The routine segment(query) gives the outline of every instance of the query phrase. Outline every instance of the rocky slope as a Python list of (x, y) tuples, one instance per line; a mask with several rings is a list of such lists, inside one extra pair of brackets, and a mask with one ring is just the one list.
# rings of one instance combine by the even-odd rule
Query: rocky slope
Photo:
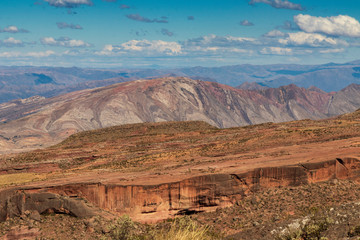
[(13, 102), (0, 105), (0, 116), (2, 121), (7, 123), (0, 124), (0, 144), (2, 153), (10, 149), (14, 151), (18, 150), (48, 146), (55, 143), (76, 132), (130, 123), (196, 120), (205, 121), (215, 126), (223, 128), (270, 122), (279, 122), (303, 119), (319, 119), (342, 113), (356, 110), (360, 105), (360, 89), (358, 85), (352, 85), (337, 93), (327, 93), (314, 89), (299, 88), (294, 85), (285, 86), (277, 89), (249, 90), (236, 89), (225, 85), (183, 78), (172, 77), (160, 79), (133, 81), (90, 90), (75, 92), (49, 99), (38, 99), (24, 103)]
[(278, 188), (308, 185), (335, 179), (360, 180), (360, 124), (360, 111), (336, 118), (316, 121), (306, 120), (275, 124), (270, 123), (238, 128), (218, 129), (204, 122), (174, 122), (133, 124), (77, 133), (59, 144), (46, 149), (14, 155), (4, 156), (0, 161), (0, 222), (12, 217), (24, 216), (26, 213), (45, 214), (49, 209), (55, 212), (66, 213), (80, 217), (93, 216), (96, 209), (100, 214), (100, 209), (108, 211), (115, 215), (126, 213), (134, 219), (146, 222), (156, 221), (179, 215), (213, 211), (220, 208), (238, 205), (245, 199), (256, 194), (256, 192)]
[[(199, 212), (208, 212), (220, 208), (231, 206), (259, 189), (279, 187), (296, 186), (327, 181), (334, 179), (360, 179), (360, 160), (355, 158), (346, 158), (314, 163), (302, 163), (295, 165), (254, 169), (245, 173), (219, 174), (210, 174), (189, 178), (176, 182), (170, 181), (166, 183), (152, 185), (143, 181), (142, 185), (132, 184), (93, 183), (79, 182), (29, 187), (20, 187), (10, 191), (0, 191), (0, 222), (12, 217), (21, 216), (27, 211), (35, 211), (40, 215), (51, 209), (59, 213), (63, 212), (79, 217), (92, 217), (96, 213), (79, 200), (84, 199), (97, 207), (120, 215), (127, 214), (138, 221), (147, 222), (154, 222), (173, 217), (177, 215), (192, 214)], [(73, 200), (63, 196), (70, 196), (78, 198)]]

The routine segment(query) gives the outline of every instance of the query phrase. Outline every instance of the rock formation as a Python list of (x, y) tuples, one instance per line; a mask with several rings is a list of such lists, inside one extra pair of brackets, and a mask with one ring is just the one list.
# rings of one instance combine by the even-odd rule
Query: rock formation
[(47, 192), (31, 193), (31, 191), (26, 192), (17, 190), (3, 190), (0, 195), (0, 221), (4, 221), (8, 218), (19, 217), (27, 212), (30, 212), (38, 214), (42, 214), (48, 212), (52, 212), (69, 214), (81, 218), (94, 216), (96, 213), (82, 201), (79, 199), (72, 199), (68, 196), (62, 196), (55, 194)]
[(219, 207), (229, 206), (260, 189), (284, 186), (294, 186), (325, 181), (332, 179), (359, 179), (360, 173), (360, 160), (353, 158), (345, 158), (320, 162), (278, 167), (258, 168), (244, 173), (203, 175), (177, 181), (154, 185), (125, 185), (94, 183), (82, 183), (36, 187), (20, 187), (10, 190), (4, 190), (0, 192), (0, 220), (4, 221), (8, 217), (20, 216), (25, 211), (34, 211), (42, 213), (50, 209), (56, 212), (62, 212), (74, 215), (78, 217), (92, 217), (95, 213), (79, 199), (85, 199), (101, 209), (120, 214), (128, 214), (137, 220), (145, 222), (156, 221), (179, 215), (214, 210)]

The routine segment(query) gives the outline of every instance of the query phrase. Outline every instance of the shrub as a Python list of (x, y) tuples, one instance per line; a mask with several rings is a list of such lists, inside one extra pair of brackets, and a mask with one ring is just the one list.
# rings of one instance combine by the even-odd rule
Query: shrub
[(220, 237), (207, 226), (203, 226), (188, 217), (184, 217), (176, 219), (172, 222), (170, 226), (161, 229), (154, 233), (154, 240), (201, 240), (220, 239)]
[(111, 239), (116, 240), (140, 240), (151, 239), (146, 233), (146, 231), (144, 231), (139, 227), (141, 226), (137, 224), (132, 221), (129, 216), (125, 215), (116, 220), (115, 224), (114, 224), (109, 227), (110, 229), (110, 233)]

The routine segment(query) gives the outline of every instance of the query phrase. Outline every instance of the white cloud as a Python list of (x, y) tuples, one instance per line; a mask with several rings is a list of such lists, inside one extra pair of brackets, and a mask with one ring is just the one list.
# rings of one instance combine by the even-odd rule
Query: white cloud
[(0, 30), (0, 32), (16, 33), (28, 33), (29, 31), (25, 29), (20, 28), (20, 30), (17, 26), (11, 25), (6, 27), (5, 28)]
[(321, 53), (325, 53), (323, 54), (328, 53), (340, 53), (345, 51), (345, 49), (343, 48), (339, 48), (335, 49), (327, 49), (318, 51)]
[(92, 6), (93, 4), (91, 0), (44, 0), (46, 3), (47, 1), (50, 6), (58, 7), (62, 7), (71, 8), (77, 7), (81, 5), (85, 5)]
[(176, 55), (180, 53), (181, 53), (181, 45), (175, 42), (167, 42), (160, 40), (151, 41), (145, 40), (132, 40), (121, 44), (122, 49), (126, 51), (147, 51), (164, 53), (168, 55)]
[(3, 29), (5, 30), (3, 31), (8, 32), (14, 32), (12, 33), (17, 32), (19, 31), (17, 27), (15, 26), (9, 26)]
[(270, 55), (292, 55), (293, 53), (292, 49), (288, 48), (274, 47), (264, 47), (260, 52), (261, 54)]
[(8, 37), (10, 38), (5, 39), (2, 41), (4, 45), (9, 46), (16, 46), (23, 45), (23, 42), (20, 40), (18, 40), (12, 37)]
[(1, 52), (0, 55), (1, 58), (10, 58), (27, 57), (37, 57), (35, 58), (47, 57), (55, 54), (55, 52), (48, 50), (49, 51), (39, 52), (30, 52), (26, 53), (18, 52)]
[(181, 42), (182, 46), (184, 55), (189, 55), (189, 56), (198, 54), (202, 55), (206, 54), (210, 55), (227, 54), (233, 55), (244, 54), (249, 54), (251, 55), (254, 51), (254, 46), (258, 46), (260, 43), (257, 39), (253, 38), (240, 37), (230, 36), (219, 36), (212, 34), (210, 35), (203, 36), (196, 38), (191, 39)]
[(195, 38), (187, 40), (182, 43), (184, 47), (189, 48), (196, 47), (200, 47), (204, 48), (209, 47), (224, 47), (228, 48), (239, 47), (245, 47), (251, 45), (255, 45), (259, 43), (255, 38), (236, 37), (232, 36), (218, 36), (213, 34), (209, 34), (211, 35), (202, 36), (198, 38)]
[(56, 45), (57, 43), (57, 42), (54, 38), (50, 37), (45, 37), (41, 39), (42, 44), (47, 45)]
[(310, 33), (321, 33), (329, 35), (337, 36), (356, 37), (360, 37), (360, 23), (354, 18), (346, 15), (342, 15), (327, 17), (316, 17), (308, 15), (298, 14), (300, 15), (294, 16), (294, 20), (301, 30)]
[(295, 32), (297, 33), (288, 33), (288, 36), (284, 39), (279, 39), (279, 43), (286, 45), (302, 46), (319, 47), (327, 47), (331, 46), (342, 45), (347, 46), (348, 44), (346, 41), (339, 39), (324, 36), (324, 35), (316, 33)]
[[(232, 36), (227, 36), (223, 38), (230, 41), (243, 42), (252, 42), (252, 43), (256, 42), (256, 39), (254, 38), (237, 37)], [(216, 37), (214, 37), (213, 35), (213, 38), (220, 38), (215, 36)]]
[(186, 54), (192, 55), (190, 54), (205, 53), (215, 54), (226, 53), (246, 53), (251, 54), (255, 51), (248, 49), (237, 48), (231, 47), (207, 47), (196, 46), (188, 48), (187, 49)]
[(286, 35), (285, 33), (278, 30), (273, 30), (263, 35), (266, 37), (274, 38), (279, 37), (285, 37)]
[(17, 57), (21, 56), (21, 53), (19, 52), (0, 52), (0, 57), (4, 58), (8, 58)]
[(173, 55), (177, 55), (181, 54), (182, 48), (180, 44), (176, 42), (168, 42), (160, 40), (155, 40), (151, 41), (147, 40), (130, 40), (130, 41), (123, 43), (119, 45), (105, 45), (102, 51), (96, 53), (99, 55), (107, 55), (133, 53), (138, 53), (150, 55), (156, 54)]
[(25, 54), (25, 56), (34, 57), (40, 58), (41, 57), (47, 57), (55, 54), (55, 52), (50, 50), (46, 50), (48, 51), (38, 52), (29, 52)]
[(88, 47), (91, 45), (87, 43), (82, 40), (72, 40), (74, 39), (66, 41), (65, 45), (68, 45), (70, 47)]
[(260, 42), (253, 38), (238, 37), (232, 36), (224, 36), (208, 35), (197, 38), (191, 39), (181, 42), (168, 42), (160, 40), (148, 41), (150, 40), (133, 40), (117, 45), (105, 45), (101, 51), (96, 52), (97, 55), (109, 56), (114, 55), (135, 55), (139, 56), (148, 55), (157, 56), (161, 55), (174, 56), (172, 55), (191, 56), (202, 55), (213, 56), (221, 54), (239, 55), (240, 54), (253, 54), (255, 49), (248, 47), (256, 45), (260, 47)]
[(0, 40), (0, 47), (23, 47), (26, 45), (24, 44), (31, 45), (36, 44), (36, 42), (23, 42), (22, 40), (16, 39), (13, 37), (9, 37), (3, 40)]
[(69, 47), (71, 48), (76, 47), (89, 47), (92, 46), (88, 43), (82, 40), (77, 40), (64, 37), (62, 38), (55, 39), (52, 37), (45, 37), (41, 39), (41, 43), (44, 45), (54, 46)]
[(109, 44), (107, 45), (105, 45), (102, 50), (95, 53), (95, 54), (100, 55), (112, 55), (116, 53), (119, 54), (120, 48), (119, 46), (114, 48), (113, 45)]
[(79, 55), (85, 56), (85, 55), (87, 56), (91, 56), (94, 52), (87, 49), (76, 49), (72, 48), (70, 49), (65, 51), (60, 55), (75, 56), (81, 56)]

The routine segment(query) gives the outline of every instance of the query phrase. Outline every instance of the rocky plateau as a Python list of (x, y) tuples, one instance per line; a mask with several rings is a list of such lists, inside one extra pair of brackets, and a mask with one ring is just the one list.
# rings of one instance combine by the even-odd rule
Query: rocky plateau
[[(201, 222), (208, 222), (205, 216), (211, 216), (212, 212), (227, 212), (251, 198), (265, 196), (264, 192), (279, 189), (299, 189), (335, 181), (351, 181), (354, 188), (358, 185), (360, 173), (360, 111), (324, 120), (306, 120), (281, 123), (267, 123), (242, 127), (220, 129), (201, 121), (169, 122), (129, 124), (82, 132), (73, 135), (56, 145), (46, 148), (23, 153), (3, 155), (0, 164), (0, 201), (0, 220), (7, 224), (11, 219), (33, 217), (45, 219), (49, 212), (65, 214), (79, 218), (90, 218), (96, 216), (112, 218), (126, 214), (136, 221), (151, 223), (174, 217), (189, 215)], [(246, 239), (246, 232), (253, 231), (248, 227), (230, 225), (222, 225), (225, 236)], [(273, 229), (263, 227), (261, 234), (268, 239)], [(357, 234), (355, 230), (347, 229), (345, 233)], [(290, 219), (281, 217), (284, 224)], [(300, 218), (300, 212), (291, 214)], [(225, 223), (238, 221), (225, 219)], [(252, 223), (258, 226), (253, 215)], [(336, 195), (332, 199), (340, 197)]]

